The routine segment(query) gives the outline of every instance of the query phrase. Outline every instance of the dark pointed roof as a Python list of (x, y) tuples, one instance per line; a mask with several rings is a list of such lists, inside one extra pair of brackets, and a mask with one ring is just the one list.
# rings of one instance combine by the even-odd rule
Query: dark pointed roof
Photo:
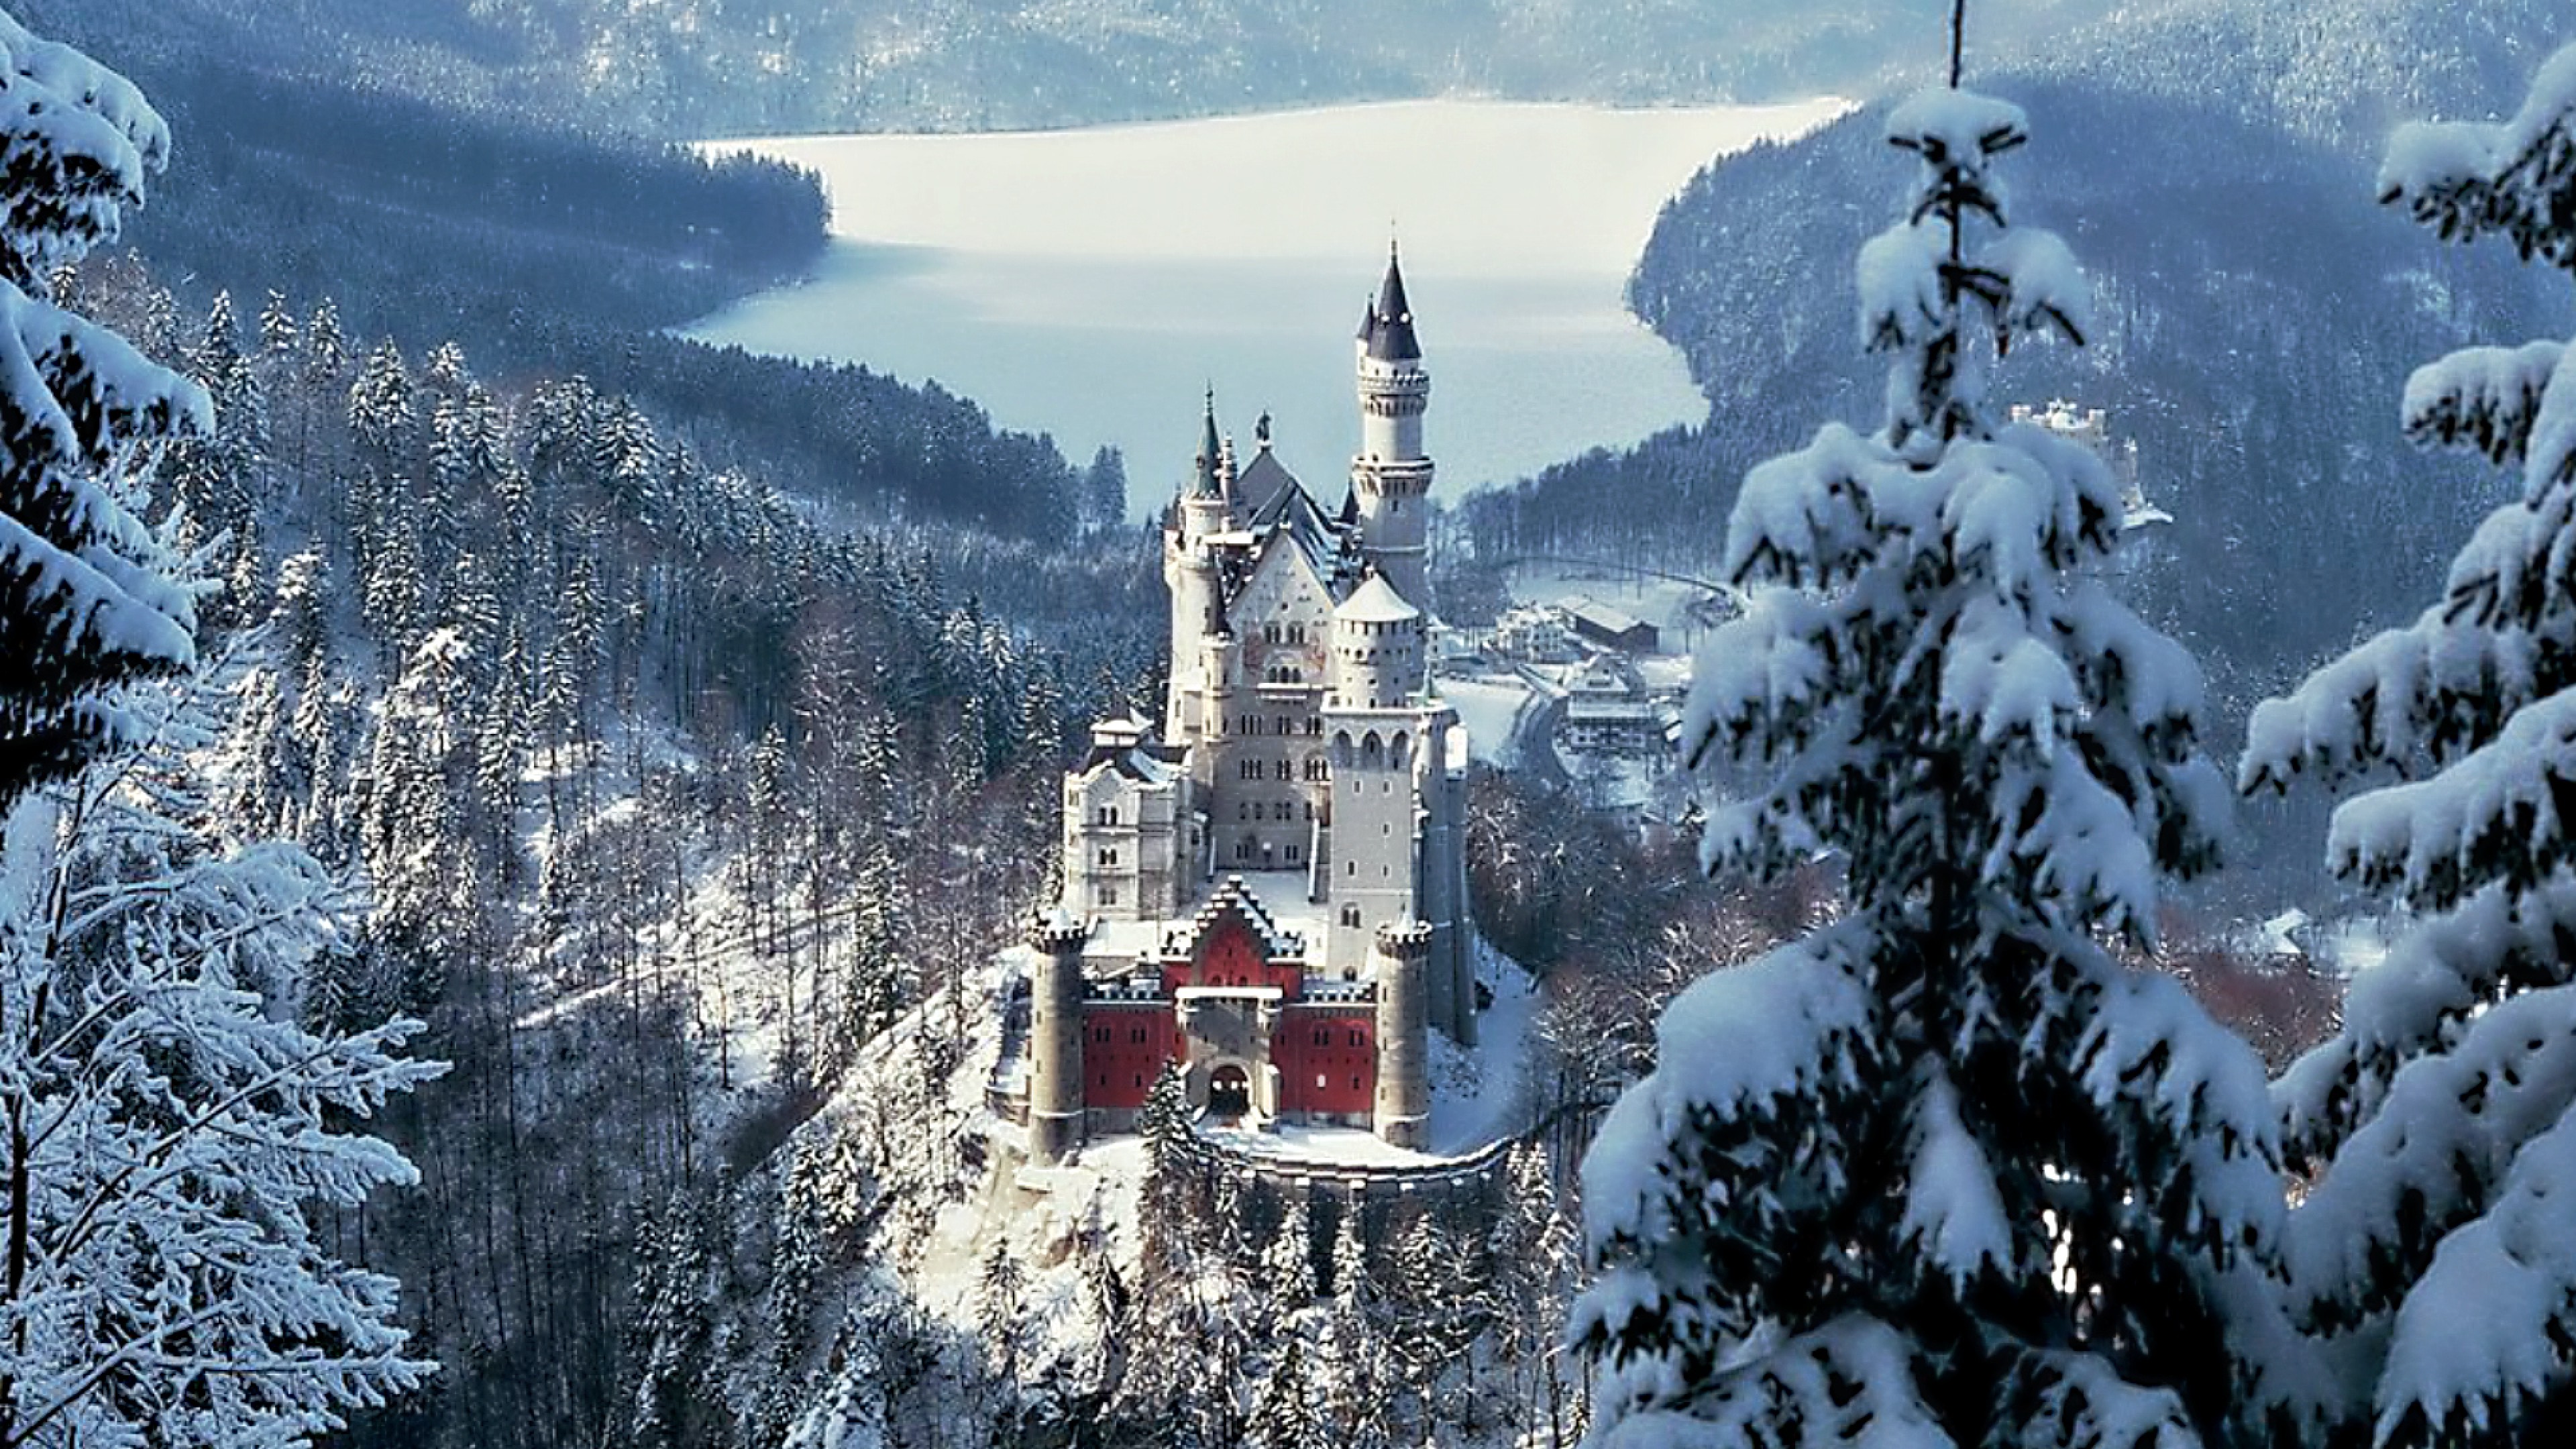
[(1366, 311), (1358, 336), (1370, 358), (1385, 361), (1415, 361), (1422, 356), (1401, 274), (1399, 259), (1391, 242), (1389, 264), (1376, 300)]
[(1221, 445), (1213, 405), (1213, 390), (1211, 385), (1206, 394), (1202, 439), (1195, 462), (1195, 471), (1189, 490), (1190, 496), (1211, 497), (1219, 495), (1218, 468)]

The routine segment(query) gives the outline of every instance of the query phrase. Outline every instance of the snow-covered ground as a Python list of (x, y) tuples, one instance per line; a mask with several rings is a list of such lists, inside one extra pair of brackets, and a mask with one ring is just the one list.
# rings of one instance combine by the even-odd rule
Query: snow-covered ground
[(1596, 445), (1618, 446), (1706, 412), (1679, 356), (1625, 312), (1621, 288), (1663, 201), (1711, 158), (1813, 128), (1844, 107), (1827, 100), (1786, 106), (1609, 110), (1582, 106), (1423, 101), (1034, 134), (816, 137), (713, 144), (710, 151), (750, 149), (820, 171), (833, 202), (835, 243), (813, 277), (701, 320), (693, 335), (776, 354), (855, 361), (910, 379), (932, 378), (983, 403), (1004, 426), (1050, 431), (1079, 462), (1103, 442), (1126, 450), (1134, 508), (1158, 503), (1187, 463), (1202, 389), (1212, 381), (1227, 424), (1247, 447), (1255, 414), (1273, 412), (1284, 462), (1328, 488), (1357, 444), (1349, 336), (1395, 226), (1436, 387), (1428, 431), (1445, 491), (1518, 476)]
[(1504, 770), (1517, 765), (1515, 733), (1522, 712), (1531, 707), (1533, 697), (1526, 685), (1503, 677), (1443, 678), (1438, 683), (1438, 694), (1455, 709), (1467, 731), (1472, 758)]

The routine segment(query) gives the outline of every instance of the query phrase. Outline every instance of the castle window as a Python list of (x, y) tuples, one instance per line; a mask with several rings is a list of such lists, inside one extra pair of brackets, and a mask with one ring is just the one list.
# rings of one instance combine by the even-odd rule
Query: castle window
[(1099, 864), (1105, 867), (1113, 867), (1119, 864), (1118, 851), (1114, 848), (1104, 848), (1099, 853)]
[(1351, 861), (1346, 861), (1346, 875), (1355, 876), (1357, 862), (1353, 860)]
[(1308, 756), (1305, 762), (1305, 779), (1311, 782), (1328, 780), (1329, 776), (1329, 768), (1325, 757), (1320, 754)]
[(1244, 780), (1259, 780), (1262, 776), (1261, 761), (1247, 759), (1239, 762), (1239, 777)]
[[(1361, 922), (1361, 914), (1359, 906), (1355, 904), (1345, 904), (1341, 911), (1341, 924), (1346, 927), (1357, 928)], [(1352, 873), (1355, 873), (1355, 861), (1352, 865)]]
[(1275, 722), (1275, 733), (1284, 736), (1296, 734), (1295, 721), (1289, 716), (1277, 716)]
[(1120, 812), (1117, 806), (1102, 806), (1097, 812), (1097, 823), (1106, 826), (1116, 826), (1120, 824)]
[(1119, 887), (1114, 883), (1102, 883), (1098, 888), (1099, 904), (1106, 906), (1114, 906), (1119, 904)]
[(1274, 778), (1279, 781), (1288, 781), (1293, 779), (1292, 762), (1282, 757), (1274, 763)]
[(1356, 1048), (1364, 1045), (1363, 1034), (1355, 1029), (1349, 1032), (1349, 1045)]
[(1301, 863), (1302, 853), (1302, 848), (1299, 844), (1292, 842), (1285, 846), (1285, 858), (1288, 864), (1294, 865)]
[(1324, 1089), (1327, 1084), (1327, 1079), (1324, 1073), (1318, 1073), (1315, 1085), (1318, 1090)]
[(1319, 1027), (1314, 1034), (1314, 1044), (1319, 1047), (1329, 1045), (1329, 1029)]
[(1356, 1074), (1351, 1079), (1352, 1089), (1357, 1090), (1362, 1087), (1362, 1078)]

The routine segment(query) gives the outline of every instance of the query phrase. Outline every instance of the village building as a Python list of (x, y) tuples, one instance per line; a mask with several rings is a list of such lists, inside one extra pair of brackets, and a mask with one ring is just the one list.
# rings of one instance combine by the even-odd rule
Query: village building
[(1659, 641), (1657, 627), (1624, 611), (1578, 594), (1563, 600), (1559, 606), (1575, 636), (1596, 646), (1640, 654), (1654, 653)]

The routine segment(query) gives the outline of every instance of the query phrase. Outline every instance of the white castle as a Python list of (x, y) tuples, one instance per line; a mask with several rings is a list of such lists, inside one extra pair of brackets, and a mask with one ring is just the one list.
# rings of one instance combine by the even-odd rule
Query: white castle
[(1159, 732), (1135, 718), (1099, 723), (1088, 758), (1063, 783), (1063, 898), (1036, 932), (1027, 1095), (1031, 1158), (1055, 1162), (1092, 1131), (1126, 1131), (1165, 1062), (1179, 1063), (1191, 1103), (1223, 1118), (1365, 1125), (1396, 1146), (1425, 1145), (1430, 1029), (1472, 1043), (1475, 1009), (1462, 841), (1467, 743), (1456, 714), (1431, 692), (1426, 663), (1426, 526), (1434, 466), (1421, 441), (1430, 383), (1394, 255), (1359, 330), (1357, 384), (1363, 435), (1344, 500), (1328, 511), (1275, 456), (1265, 415), (1251, 462), (1240, 467), (1209, 400), (1195, 467), (1165, 519), (1164, 571), (1172, 599), (1168, 705)]

